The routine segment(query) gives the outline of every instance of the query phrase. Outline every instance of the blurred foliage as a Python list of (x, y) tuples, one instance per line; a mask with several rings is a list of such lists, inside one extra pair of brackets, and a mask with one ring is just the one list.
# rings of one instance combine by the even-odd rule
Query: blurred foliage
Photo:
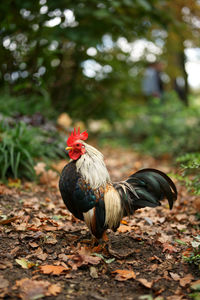
[(176, 156), (189, 152), (199, 151), (200, 147), (200, 141), (198, 137), (200, 136), (200, 108), (196, 107), (192, 107), (186, 108), (182, 103), (178, 101), (175, 93), (168, 93), (161, 99), (153, 99), (144, 111), (135, 116), (133, 125), (130, 129), (130, 136), (132, 134), (134, 142), (134, 148), (140, 150), (153, 154), (154, 156), (158, 156), (168, 154)]
[(162, 99), (155, 98), (149, 99), (148, 103), (141, 105), (136, 105), (133, 103), (126, 106), (126, 113), (123, 121), (117, 122), (115, 124), (115, 133), (104, 133), (100, 135), (101, 139), (108, 141), (111, 137), (115, 137), (120, 143), (129, 145), (132, 144), (133, 149), (145, 153), (155, 156), (169, 155), (175, 157), (185, 153), (199, 151), (200, 147), (200, 107), (192, 104), (189, 108), (184, 106), (182, 102), (178, 101), (176, 94), (172, 92), (164, 95)]
[[(129, 0), (102, 1), (92, 0), (77, 1), (65, 0), (51, 1), (10, 0), (0, 4), (1, 14), (1, 34), (3, 46), (0, 50), (0, 89), (7, 85), (12, 93), (26, 96), (27, 102), (30, 102), (29, 95), (44, 96), (44, 91), (50, 98), (57, 110), (61, 111), (65, 110), (74, 118), (86, 121), (89, 117), (96, 118), (107, 117), (111, 122), (120, 115), (120, 111), (124, 97), (132, 97), (140, 92), (140, 85), (136, 77), (140, 63), (136, 63), (130, 59), (130, 53), (119, 46), (119, 38), (123, 38), (126, 43), (145, 36), (148, 31), (156, 24), (162, 27), (170, 22), (170, 15), (164, 10), (166, 1), (150, 0), (133, 1)], [(91, 64), (93, 64), (93, 70), (89, 70)]]
[(190, 107), (186, 107), (182, 102), (178, 101), (177, 96), (174, 92), (164, 94), (163, 99), (153, 98), (146, 104), (141, 105), (129, 104), (126, 108), (126, 113), (124, 117), (124, 121), (116, 122), (115, 125), (115, 132), (109, 131), (105, 133), (100, 133), (100, 142), (103, 147), (106, 144), (115, 147), (119, 145), (124, 146), (128, 146), (132, 145), (132, 148), (138, 152), (148, 154), (157, 157), (171, 158), (172, 163), (176, 161), (182, 171), (180, 176), (176, 175), (178, 179), (184, 183), (192, 193), (200, 195), (200, 155), (199, 151), (200, 147), (200, 107), (195, 98), (197, 97), (192, 97)]
[(0, 97), (1, 101), (0, 102), (0, 113), (4, 115), (5, 116), (12, 116), (10, 117), (21, 115), (31, 116), (39, 112), (43, 112), (44, 116), (48, 118), (55, 118), (56, 114), (55, 110), (52, 107), (48, 94), (44, 94), (44, 96), (30, 95), (29, 99), (26, 98), (28, 97), (24, 95), (16, 96), (12, 95), (6, 90), (3, 91), (5, 92), (1, 92)]
[(29, 126), (22, 122), (20, 122), (14, 126), (5, 121), (0, 121), (0, 141), (1, 139), (0, 148), (0, 179), (4, 180), (9, 177), (20, 178), (24, 177), (30, 180), (35, 179), (35, 174), (34, 167), (35, 159), (39, 158), (43, 160), (49, 159), (55, 159), (63, 156), (63, 152), (59, 146), (57, 135), (57, 132), (53, 132), (55, 133), (45, 131), (38, 128)]

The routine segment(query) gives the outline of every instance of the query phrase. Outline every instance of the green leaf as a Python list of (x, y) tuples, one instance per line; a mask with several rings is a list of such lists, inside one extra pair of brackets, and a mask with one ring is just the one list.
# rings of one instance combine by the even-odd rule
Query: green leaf
[(177, 242), (179, 244), (183, 245), (187, 245), (187, 243), (181, 240), (177, 239), (174, 241)]
[(199, 291), (200, 291), (200, 280), (197, 280), (199, 281), (195, 283), (195, 282), (190, 285), (192, 286), (190, 286), (192, 290)]
[(31, 267), (35, 266), (35, 263), (29, 261), (24, 258), (20, 259), (15, 259), (16, 262), (24, 269), (30, 269)]
[(108, 264), (109, 264), (115, 261), (115, 258), (109, 258), (111, 259), (107, 259), (104, 261)]
[(93, 255), (94, 255), (101, 258), (105, 263), (109, 264), (113, 262), (114, 260), (115, 262), (115, 258), (106, 259), (102, 254), (97, 253), (93, 253)]

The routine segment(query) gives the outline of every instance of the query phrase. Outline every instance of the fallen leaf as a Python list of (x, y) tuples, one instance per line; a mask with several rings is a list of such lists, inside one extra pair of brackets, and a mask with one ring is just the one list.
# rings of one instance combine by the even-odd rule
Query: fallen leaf
[(192, 274), (189, 274), (185, 276), (186, 277), (181, 278), (179, 282), (180, 284), (180, 286), (184, 287), (191, 282), (194, 277), (193, 278)]
[(158, 239), (159, 242), (164, 243), (168, 243), (166, 242), (170, 241), (171, 237), (162, 232), (159, 234), (161, 235)]
[(11, 178), (8, 178), (8, 185), (9, 187), (20, 188), (21, 186), (21, 180), (19, 178), (15, 179)]
[(43, 184), (51, 184), (51, 181), (55, 181), (58, 177), (58, 174), (55, 172), (51, 170), (50, 170), (43, 172), (40, 177), (40, 183)]
[(126, 220), (121, 220), (120, 223), (126, 225), (128, 225)]
[(163, 246), (163, 252), (169, 251), (167, 252), (171, 253), (176, 252), (178, 251), (175, 247), (168, 243), (164, 243)]
[(8, 291), (9, 281), (6, 279), (1, 275), (0, 276), (0, 298), (3, 299), (4, 299), (4, 297), (7, 293)]
[(143, 295), (138, 298), (141, 300), (153, 300), (153, 297), (150, 295)]
[(1, 275), (0, 276), (0, 290), (7, 288), (9, 285), (9, 281), (6, 279)]
[(53, 284), (51, 285), (50, 285), (46, 294), (48, 296), (52, 296), (50, 295), (55, 296), (61, 292), (61, 287), (57, 284)]
[(94, 266), (90, 266), (90, 275), (91, 277), (96, 279), (97, 277), (98, 279), (98, 275), (97, 270)]
[(148, 281), (144, 278), (138, 278), (137, 281), (138, 281), (144, 286), (147, 288), (151, 288), (154, 282), (155, 281), (148, 282), (150, 281)]
[(0, 225), (6, 225), (11, 223), (20, 218), (17, 216), (3, 220), (0, 221)]
[(172, 295), (166, 298), (168, 300), (180, 300), (185, 296), (181, 295)]
[(121, 233), (129, 232), (133, 229), (129, 226), (125, 225), (120, 225), (120, 227), (116, 230)]
[(35, 266), (35, 263), (29, 261), (24, 258), (20, 259), (15, 259), (16, 262), (20, 265), (22, 265), (20, 266), (24, 269), (29, 269), (34, 266)]
[(9, 268), (13, 268), (13, 266), (11, 262), (10, 261), (2, 260), (4, 261), (0, 261), (0, 270), (6, 269)]
[[(50, 244), (55, 245), (57, 242), (56, 235), (53, 233), (49, 233), (45, 240), (46, 245), (47, 244)], [(51, 225), (50, 227), (52, 227)]]
[(45, 173), (45, 170), (46, 164), (42, 162), (38, 162), (34, 167), (34, 169), (36, 173), (36, 175), (39, 175), (43, 173), (44, 171)]
[(188, 218), (187, 214), (176, 214), (175, 218), (179, 221), (183, 220), (188, 219)]
[(43, 252), (42, 248), (38, 247), (34, 252), (33, 251), (31, 256), (34, 256), (43, 261), (46, 260), (47, 256), (48, 258), (48, 254)]
[(115, 275), (115, 280), (121, 281), (125, 281), (129, 279), (135, 279), (136, 277), (135, 273), (133, 272), (135, 271), (129, 270), (121, 270), (117, 269), (117, 270), (111, 272), (113, 273), (117, 273), (116, 277)]
[(183, 253), (182, 252), (183, 256), (190, 257), (191, 253), (193, 250), (191, 247), (189, 248), (187, 248)]
[(44, 274), (48, 274), (59, 275), (63, 272), (68, 270), (70, 269), (62, 266), (48, 265), (44, 265), (39, 267), (40, 271)]
[(36, 248), (40, 246), (35, 242), (29, 242), (29, 244), (32, 248)]
[(22, 300), (26, 300), (39, 299), (44, 297), (45, 296), (55, 296), (62, 291), (61, 290), (60, 285), (56, 284), (51, 285), (51, 283), (47, 281), (39, 281), (26, 278), (25, 278), (17, 281), (16, 282), (16, 288), (17, 286), (20, 290), (20, 297)]
[(198, 281), (193, 282), (191, 286), (190, 286), (192, 290), (199, 291), (200, 291), (200, 280), (196, 280)]
[(113, 263), (111, 262), (115, 261), (115, 258), (106, 259), (102, 254), (98, 253), (94, 253), (92, 254), (103, 259), (104, 262), (108, 264)]
[(171, 277), (174, 281), (179, 281), (180, 280), (180, 276), (178, 274), (171, 272), (169, 272), (169, 273)]

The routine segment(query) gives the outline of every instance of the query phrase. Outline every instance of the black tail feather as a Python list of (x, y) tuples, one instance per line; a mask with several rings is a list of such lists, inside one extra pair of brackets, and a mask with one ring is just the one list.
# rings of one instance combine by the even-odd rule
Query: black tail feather
[(136, 209), (141, 208), (146, 206), (149, 207), (155, 207), (161, 205), (160, 201), (166, 198), (168, 201), (170, 209), (172, 209), (174, 201), (177, 199), (177, 192), (176, 187), (172, 180), (164, 173), (158, 170), (149, 168), (147, 169), (143, 169), (130, 176), (126, 181), (114, 184), (115, 187), (118, 191), (120, 195), (122, 200), (122, 204), (124, 212), (124, 216), (132, 214)]

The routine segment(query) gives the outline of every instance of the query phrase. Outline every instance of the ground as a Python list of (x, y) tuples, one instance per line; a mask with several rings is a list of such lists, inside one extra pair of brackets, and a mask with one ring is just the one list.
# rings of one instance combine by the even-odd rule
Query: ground
[[(193, 236), (197, 236), (199, 227), (196, 216), (196, 204), (197, 198), (187, 193), (185, 187), (180, 185), (176, 180), (179, 196), (171, 212), (166, 201), (162, 206), (155, 209), (142, 209), (137, 211), (134, 216), (124, 219), (117, 233), (109, 232), (109, 240), (104, 250), (96, 246), (91, 249), (89, 231), (83, 222), (76, 220), (66, 209), (61, 199), (57, 186), (57, 176), (52, 171), (44, 172), (44, 165), (39, 165), (37, 171), (42, 173), (39, 184), (27, 182), (22, 183), (10, 180), (9, 186), (0, 185), (0, 198), (1, 210), (0, 233), (1, 237), (0, 244), (0, 297), (6, 299), (20, 299), (31, 300), (44, 298), (48, 299), (92, 299), (96, 300), (107, 299), (146, 299), (169, 300), (190, 299), (191, 289), (191, 284), (199, 279), (198, 269), (184, 261), (183, 255), (187, 255)], [(147, 156), (142, 156), (131, 151), (122, 149), (114, 150), (105, 148), (104, 153), (109, 171), (113, 180), (123, 179), (140, 168), (154, 167), (168, 173), (178, 172), (170, 163), (169, 157), (157, 160)], [(62, 161), (54, 167), (59, 171), (66, 162)]]

